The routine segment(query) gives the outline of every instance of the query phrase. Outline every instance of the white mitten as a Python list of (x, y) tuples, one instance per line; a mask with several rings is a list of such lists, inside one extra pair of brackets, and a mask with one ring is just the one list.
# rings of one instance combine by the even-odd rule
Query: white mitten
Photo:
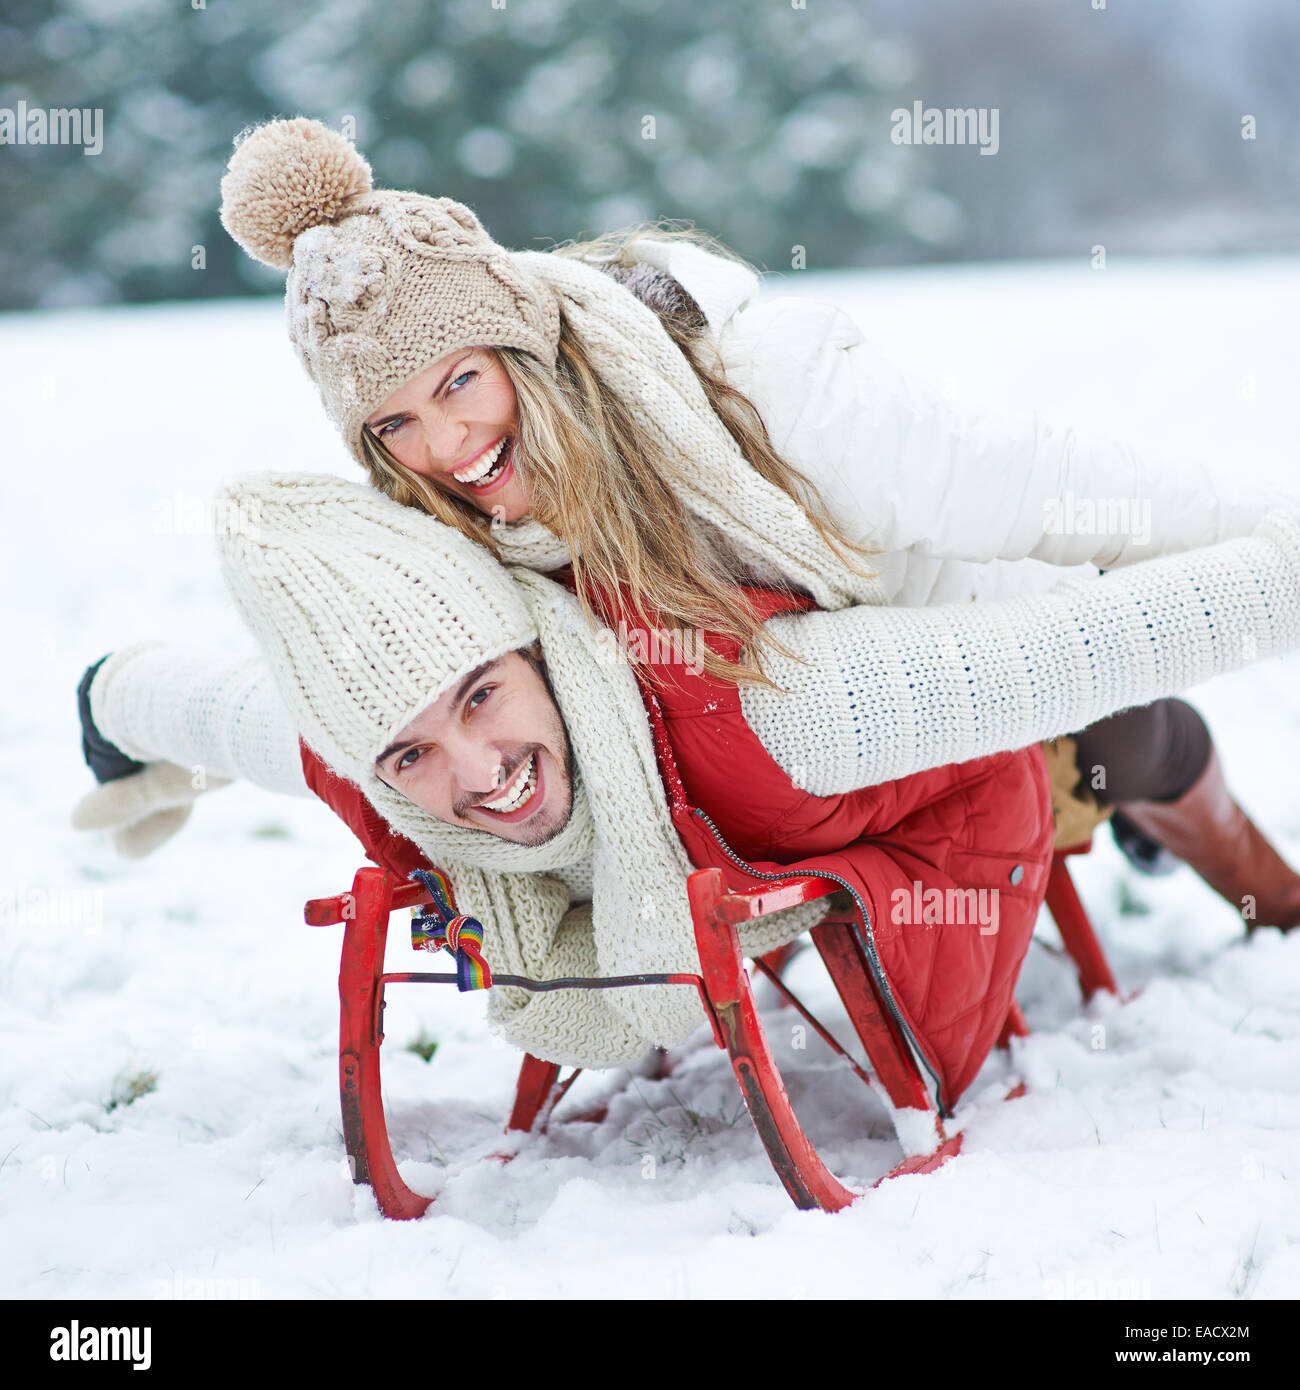
[(78, 802), (72, 813), (72, 827), (81, 830), (112, 830), (114, 847), (126, 858), (137, 859), (147, 856), (181, 829), (190, 816), (194, 799), (205, 791), (228, 785), (232, 779), (210, 775), (200, 776), (175, 764), (160, 761), (147, 763), (141, 771), (100, 784)]

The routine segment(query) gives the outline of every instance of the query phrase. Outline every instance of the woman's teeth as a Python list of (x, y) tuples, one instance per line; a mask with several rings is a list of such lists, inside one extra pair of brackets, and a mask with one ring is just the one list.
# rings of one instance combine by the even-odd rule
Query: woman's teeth
[(537, 784), (536, 754), (533, 754), (520, 770), (505, 793), (496, 800), (480, 803), (483, 808), (500, 813), (506, 813), (519, 809), (535, 792)]
[(510, 436), (505, 436), (464, 469), (453, 473), (453, 477), (460, 483), (470, 485), (482, 485), (494, 479), (500, 471), (498, 459), (502, 468), (505, 462), (504, 451), (510, 440)]

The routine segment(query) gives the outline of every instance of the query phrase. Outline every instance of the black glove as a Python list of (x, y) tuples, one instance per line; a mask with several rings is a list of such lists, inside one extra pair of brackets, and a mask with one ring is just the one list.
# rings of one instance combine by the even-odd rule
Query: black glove
[(95, 674), (107, 659), (107, 655), (86, 669), (78, 688), (78, 708), (82, 732), (82, 745), (84, 758), (99, 783), (114, 781), (142, 770), (146, 765), (129, 757), (102, 735), (96, 726), (91, 713), (90, 690)]

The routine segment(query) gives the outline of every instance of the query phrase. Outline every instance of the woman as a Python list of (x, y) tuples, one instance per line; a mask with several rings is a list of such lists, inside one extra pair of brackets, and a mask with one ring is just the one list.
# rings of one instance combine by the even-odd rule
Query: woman
[[(580, 597), (616, 591), (672, 629), (719, 632), (739, 644), (735, 663), (709, 653), (705, 669), (760, 688), (782, 648), (735, 593), (738, 581), (807, 592), (822, 606), (931, 604), (1041, 586), (1047, 566), (1114, 566), (1249, 534), (1273, 499), (1262, 494), (1228, 504), (1205, 473), (1153, 479), (1126, 451), (1027, 428), (1000, 434), (915, 393), (877, 357), (844, 313), (804, 300), (753, 303), (756, 278), (742, 263), (703, 250), (698, 238), (647, 233), (543, 253), (504, 252), (461, 204), (371, 189), (369, 167), (343, 138), (303, 119), (264, 125), (237, 148), (223, 185), (223, 223), (251, 255), (288, 270), (289, 335), (349, 448), (384, 493), (459, 527), (507, 561), (545, 572), (574, 563)], [(1300, 881), (1229, 797), (1204, 724), (1188, 705), (1166, 701), (1083, 729), (1074, 762), (1067, 742), (1052, 749), (1059, 805), (1074, 816), (1066, 838), (1081, 838), (1118, 803), (1130, 824), (1184, 858), (1237, 906), (1248, 892), (1263, 921), (1300, 921)], [(1045, 525), (1049, 507), (1061, 495), (1147, 500), (1160, 529), (1148, 539), (1113, 533), (1082, 535)], [(950, 760), (922, 740), (909, 750), (911, 772)], [(131, 703), (119, 665), (115, 699), (94, 688), (94, 700), (123, 710)], [(1091, 787), (1070, 800), (1084, 770)]]

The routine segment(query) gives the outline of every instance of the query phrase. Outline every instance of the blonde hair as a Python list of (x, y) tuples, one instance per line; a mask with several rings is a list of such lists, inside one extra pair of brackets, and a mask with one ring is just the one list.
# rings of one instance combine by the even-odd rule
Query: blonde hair
[[(518, 420), (515, 465), (530, 486), (532, 515), (568, 544), (572, 554), (577, 597), (590, 617), (613, 615), (692, 633), (714, 632), (739, 643), (738, 660), (731, 661), (699, 643), (707, 673), (740, 684), (772, 684), (761, 665), (763, 652), (785, 652), (734, 586), (747, 578), (729, 550), (702, 544), (698, 524), (675, 492), (673, 482), (685, 461), (669, 455), (602, 379), (562, 310), (558, 357), (553, 373), (526, 352), (508, 348), (493, 349), (515, 387)], [(803, 509), (820, 535), (853, 572), (867, 574), (863, 561), (873, 552), (850, 541), (828, 511), (813, 483), (779, 456), (753, 403), (725, 381), (696, 305), (683, 294), (695, 315), (652, 303), (668, 333), (693, 366), (711, 406), (753, 468)], [(400, 464), (373, 433), (363, 428), (362, 438), (374, 485), (399, 503), (420, 508), (500, 554), (488, 515)], [(661, 221), (551, 248), (554, 254), (578, 256), (595, 264), (629, 268), (637, 263), (626, 244), (635, 238), (686, 240), (742, 264), (748, 264), (705, 233), (688, 225)], [(606, 605), (604, 597), (631, 605), (630, 611)]]

